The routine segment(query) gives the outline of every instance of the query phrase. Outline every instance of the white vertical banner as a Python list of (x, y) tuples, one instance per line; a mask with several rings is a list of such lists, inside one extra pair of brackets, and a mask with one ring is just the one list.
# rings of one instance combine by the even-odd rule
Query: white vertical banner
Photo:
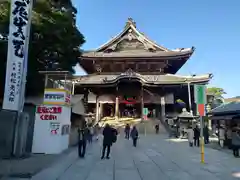
[(32, 9), (32, 0), (11, 0), (10, 19), (9, 29), (8, 44), (8, 48), (7, 65), (6, 69), (5, 88), (4, 94), (3, 109), (20, 111), (18, 110), (22, 105), (22, 94), (24, 95), (25, 88), (23, 88), (23, 80), (27, 74), (23, 72), (27, 70), (23, 68), (26, 68), (29, 38), (30, 27), (31, 23), (30, 17), (30, 13)]

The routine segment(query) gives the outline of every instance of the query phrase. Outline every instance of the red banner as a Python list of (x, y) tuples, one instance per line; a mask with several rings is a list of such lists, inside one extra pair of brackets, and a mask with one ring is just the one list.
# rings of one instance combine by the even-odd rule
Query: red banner
[(49, 113), (58, 114), (62, 113), (62, 107), (52, 107), (41, 106), (37, 107), (37, 113)]

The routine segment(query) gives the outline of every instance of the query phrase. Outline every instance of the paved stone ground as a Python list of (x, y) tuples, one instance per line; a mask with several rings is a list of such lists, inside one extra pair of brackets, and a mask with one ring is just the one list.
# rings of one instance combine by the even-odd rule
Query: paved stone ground
[(48, 167), (55, 162), (64, 158), (76, 148), (72, 147), (60, 154), (56, 155), (32, 154), (30, 157), (18, 159), (0, 159), (0, 177), (4, 176), (19, 177), (24, 178), (31, 177), (42, 170)]
[(133, 147), (131, 142), (120, 137), (117, 142), (113, 147), (110, 160), (101, 160), (100, 157), (101, 150), (100, 149), (100, 142), (94, 144), (88, 148), (88, 152), (85, 159), (77, 159), (77, 151), (73, 152), (71, 156), (55, 165), (41, 172), (32, 178), (34, 180), (95, 180), (101, 179), (108, 180), (157, 180), (161, 179), (165, 180), (198, 180), (202, 179), (207, 180), (224, 180), (239, 179), (234, 177), (233, 178), (233, 173), (240, 173), (240, 159), (236, 159), (230, 154), (209, 148), (205, 148), (205, 164), (200, 164), (200, 149), (195, 147), (193, 148), (189, 147), (187, 143), (173, 139), (169, 140), (165, 135), (149, 135), (145, 136), (141, 136), (139, 140), (139, 144), (137, 148)]

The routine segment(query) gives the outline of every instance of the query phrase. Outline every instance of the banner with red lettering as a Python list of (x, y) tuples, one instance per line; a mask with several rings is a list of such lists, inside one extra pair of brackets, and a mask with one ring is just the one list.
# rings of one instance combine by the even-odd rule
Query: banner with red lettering
[(62, 107), (60, 106), (48, 106), (40, 105), (42, 106), (37, 106), (36, 111), (36, 121), (37, 119), (40, 120), (58, 120), (58, 116), (61, 115), (62, 111)]

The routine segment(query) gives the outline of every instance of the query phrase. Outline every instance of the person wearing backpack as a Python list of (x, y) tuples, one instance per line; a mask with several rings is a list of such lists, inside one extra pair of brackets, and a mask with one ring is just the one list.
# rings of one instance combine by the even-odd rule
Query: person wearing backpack
[(108, 159), (111, 157), (109, 157), (111, 149), (111, 147), (114, 141), (115, 143), (117, 139), (117, 133), (116, 129), (113, 128), (108, 124), (107, 123), (103, 130), (103, 143), (102, 154), (101, 159), (104, 159), (105, 157), (105, 152), (107, 148), (107, 154), (106, 158)]
[(136, 127), (137, 126), (134, 126), (131, 131), (131, 135), (133, 142), (133, 146), (136, 147), (137, 145), (138, 135), (138, 131)]
[(87, 132), (86, 134), (86, 129), (83, 128), (85, 127), (80, 127), (78, 130), (78, 155), (80, 158), (84, 158), (86, 150), (86, 146), (87, 142), (86, 143), (87, 139), (86, 136)]
[(112, 134), (113, 132), (112, 139), (113, 137), (112, 142), (112, 143), (116, 143), (117, 139), (118, 131), (114, 128), (112, 126)]

